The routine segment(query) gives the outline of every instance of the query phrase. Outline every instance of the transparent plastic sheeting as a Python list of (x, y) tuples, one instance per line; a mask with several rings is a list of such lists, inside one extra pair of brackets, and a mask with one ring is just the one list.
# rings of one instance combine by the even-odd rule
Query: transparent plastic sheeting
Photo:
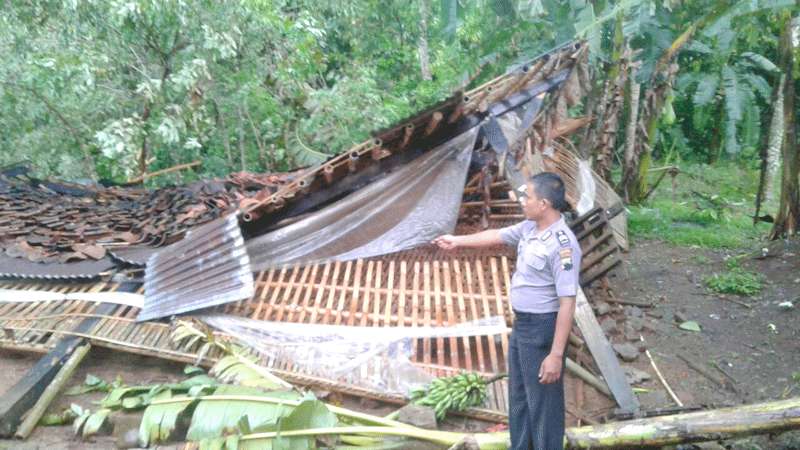
[(500, 335), (509, 332), (503, 317), (497, 316), (447, 327), (367, 327), (297, 323), (270, 322), (225, 315), (199, 316), (204, 322), (223, 333), (233, 337), (242, 344), (260, 354), (266, 362), (267, 367), (290, 367), (292, 371), (372, 389), (406, 395), (411, 388), (430, 382), (432, 377), (411, 362), (414, 340), (421, 338), (441, 338)]
[(396, 252), (429, 242), (436, 237), (454, 231), (472, 152), (478, 131), (476, 127), (425, 153), (391, 173), (338, 201), (296, 222), (246, 242), (252, 270), (257, 271), (293, 264), (318, 263), (333, 260), (351, 260)]
[(578, 189), (580, 193), (580, 197), (577, 203), (576, 208), (578, 215), (582, 215), (588, 212), (594, 207), (596, 194), (596, 185), (590, 164), (588, 160), (583, 160), (579, 159), (578, 162), (579, 172), (578, 177)]
[(535, 99), (527, 103), (524, 108), (518, 108), (503, 115), (498, 118), (498, 123), (501, 130), (506, 139), (509, 143), (509, 150), (498, 156), (498, 159), (505, 159), (502, 165), (503, 173), (514, 190), (525, 184), (527, 180), (523, 173), (517, 167), (518, 162), (514, 158), (514, 152), (510, 151), (518, 145), (520, 140), (527, 135), (527, 129), (522, 129), (523, 122), (526, 116), (537, 113), (541, 106), (541, 99)]

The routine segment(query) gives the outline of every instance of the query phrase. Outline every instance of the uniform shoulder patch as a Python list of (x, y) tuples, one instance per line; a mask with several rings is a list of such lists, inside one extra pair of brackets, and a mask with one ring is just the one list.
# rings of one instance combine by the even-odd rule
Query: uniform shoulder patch
[(556, 235), (557, 239), (562, 247), (566, 247), (570, 245), (570, 240), (565, 231), (561, 230), (560, 230), (556, 232)]
[(569, 247), (563, 248), (559, 250), (560, 261), (562, 270), (567, 271), (571, 270), (573, 266), (572, 253), (572, 249)]

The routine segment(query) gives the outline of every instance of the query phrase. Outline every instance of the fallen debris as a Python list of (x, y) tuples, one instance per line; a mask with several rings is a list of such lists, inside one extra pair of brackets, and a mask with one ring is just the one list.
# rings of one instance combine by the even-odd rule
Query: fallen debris
[[(660, 381), (675, 402), (679, 406), (684, 406), (683, 402), (679, 399), (670, 386), (667, 382), (663, 375), (662, 375), (649, 351), (646, 348), (645, 353), (649, 360), (651, 365)], [(644, 337), (640, 335), (640, 340), (644, 343)]]

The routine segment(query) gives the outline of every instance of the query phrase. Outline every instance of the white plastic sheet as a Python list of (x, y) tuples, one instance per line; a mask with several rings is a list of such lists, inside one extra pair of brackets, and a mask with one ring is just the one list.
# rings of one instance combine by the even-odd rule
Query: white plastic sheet
[(26, 290), (0, 289), (0, 303), (31, 303), (49, 301), (56, 301), (79, 300), (89, 302), (93, 302), (110, 303), (131, 306), (141, 308), (143, 303), (144, 296), (139, 294), (120, 292), (88, 293), (70, 293), (64, 294), (57, 292), (34, 290)]
[(456, 223), (462, 192), (478, 130), (476, 127), (433, 149), (384, 177), (295, 223), (248, 241), (247, 246), (253, 270), (263, 270), (293, 264), (306, 264), (334, 260), (348, 260), (385, 254), (407, 249), (429, 242), (439, 235), (452, 232)]
[(578, 159), (578, 189), (580, 196), (576, 206), (576, 210), (579, 216), (588, 212), (595, 206), (596, 190), (596, 185), (590, 163), (586, 160), (582, 160)]
[(205, 323), (227, 335), (234, 337), (242, 344), (258, 352), (267, 362), (267, 366), (272, 367), (288, 363), (294, 372), (304, 373), (332, 380), (343, 380), (352, 384), (406, 395), (410, 388), (429, 382), (432, 377), (411, 362), (414, 340), (421, 338), (480, 336), (492, 336), (508, 332), (504, 318), (498, 316), (448, 327), (367, 327), (271, 322), (224, 315), (198, 317)]

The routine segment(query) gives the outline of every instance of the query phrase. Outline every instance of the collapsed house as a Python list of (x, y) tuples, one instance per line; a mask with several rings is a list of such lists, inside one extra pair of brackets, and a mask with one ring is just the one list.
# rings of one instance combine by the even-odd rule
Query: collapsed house
[[(0, 434), (12, 434), (21, 416), (62, 362), (82, 340), (113, 349), (209, 366), (221, 355), (193, 340), (177, 345), (170, 337), (170, 317), (195, 316), (220, 335), (248, 346), (263, 365), (290, 382), (399, 403), (413, 384), (466, 370), (490, 376), (505, 372), (512, 311), (507, 299), (515, 261), (511, 249), (441, 251), (428, 243), (437, 235), (505, 226), (524, 219), (512, 192), (530, 175), (545, 170), (558, 172), (567, 183), (567, 198), (574, 210), (569, 221), (584, 251), (581, 287), (608, 289), (606, 275), (620, 263), (619, 251), (628, 247), (624, 208), (613, 190), (571, 151), (567, 137), (589, 121), (585, 118), (570, 118), (566, 110), (577, 102), (587, 81), (587, 47), (571, 42), (468, 92), (459, 93), (315, 167), (287, 174), (257, 175), (239, 173), (227, 178), (154, 191), (130, 188), (97, 188), (31, 179), (21, 169), (0, 175), (0, 247), (0, 326), (0, 347), (50, 354), (0, 400)], [(583, 291), (579, 292), (576, 316), (578, 329), (570, 339), (569, 383), (589, 383), (595, 400), (631, 413), (639, 405)], [(503, 380), (493, 384), (487, 403), (464, 414), (494, 422), (507, 420), (507, 386)], [(591, 415), (580, 412), (583, 393), (568, 402), (572, 420), (593, 421)]]

